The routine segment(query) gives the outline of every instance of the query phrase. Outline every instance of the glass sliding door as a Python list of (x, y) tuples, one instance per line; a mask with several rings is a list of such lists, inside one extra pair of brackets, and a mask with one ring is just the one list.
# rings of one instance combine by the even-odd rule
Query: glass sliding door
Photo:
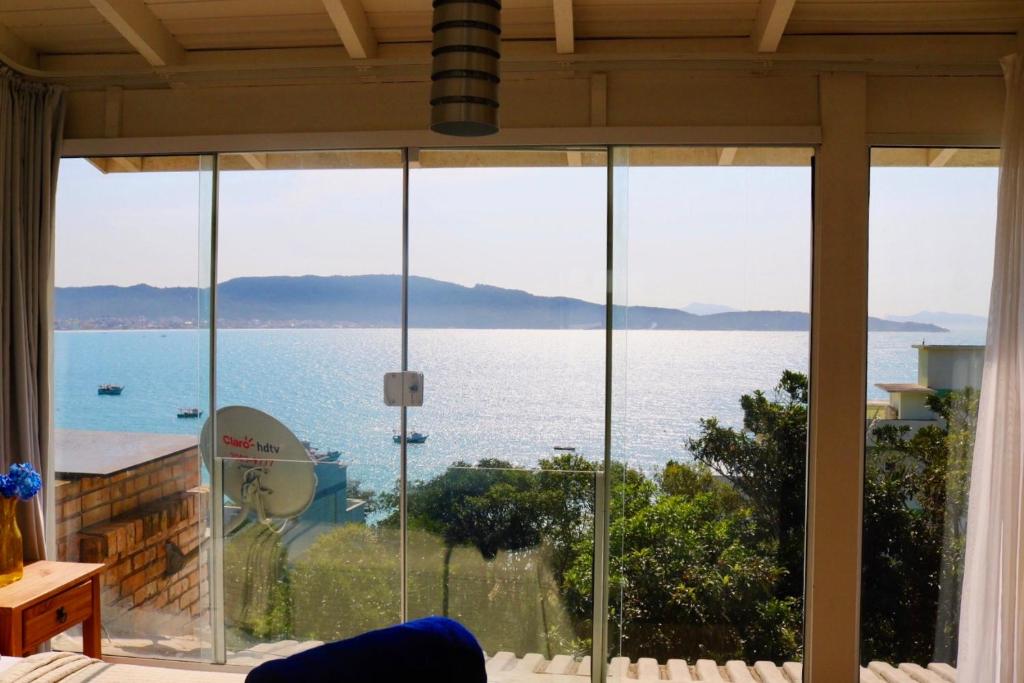
[(400, 367), (401, 332), (403, 167), (401, 151), (228, 154), (221, 156), (217, 285), (217, 441), (223, 488), (223, 615), (227, 663), (253, 663), (395, 623), (400, 619), (399, 534), (393, 519), (399, 473), (399, 450), (393, 439), (396, 410), (383, 405), (382, 375)]
[(745, 671), (757, 661), (774, 670), (786, 663), (790, 677), (799, 674), (802, 656), (804, 531), (808, 391), (811, 215), (811, 149), (689, 148), (616, 148), (614, 170), (613, 295), (615, 300), (611, 385), (610, 569), (608, 579), (610, 676), (625, 680), (629, 662), (649, 657), (678, 668), (690, 666), (701, 680), (726, 662)]
[(504, 652), (491, 664), (496, 672), (517, 665), (512, 656), (559, 657), (567, 672), (588, 675), (592, 637), (595, 487), (603, 466), (606, 257), (606, 156), (604, 150), (422, 150), (410, 175), (409, 368), (424, 373), (424, 406), (408, 409), (409, 617), (443, 613), (469, 626), (488, 653)]
[[(802, 654), (812, 151), (805, 149), (624, 147), (504, 149), (383, 150), (231, 153), (213, 156), (66, 161), (58, 217), (57, 319), (58, 543), (61, 558), (104, 557), (115, 566), (105, 603), (108, 651), (252, 665), (401, 621), (436, 614), (457, 618), (479, 638), (493, 674), (511, 682), (523, 669), (600, 678), (687, 670), (770, 661), (798, 678)], [(404, 369), (424, 373), (422, 406), (386, 406), (383, 376)], [(60, 466), (90, 449), (101, 450), (96, 472)], [(144, 558), (118, 554), (131, 533)]]
[[(211, 657), (209, 497), (197, 447), (203, 416), (209, 412), (209, 258), (213, 187), (212, 158), (191, 156), (70, 159), (62, 160), (56, 212), (54, 375), (55, 538), (57, 560), (106, 563), (102, 593), (104, 654), (205, 660)], [(56, 649), (81, 650), (80, 626), (52, 640)]]

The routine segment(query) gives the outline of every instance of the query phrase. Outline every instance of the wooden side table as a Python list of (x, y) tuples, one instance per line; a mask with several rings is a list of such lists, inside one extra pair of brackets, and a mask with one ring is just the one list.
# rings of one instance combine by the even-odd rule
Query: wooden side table
[(67, 562), (39, 561), (26, 566), (21, 580), (0, 589), (0, 654), (11, 656), (24, 656), (49, 639), (80, 623), (83, 624), (83, 651), (86, 656), (97, 658), (101, 657), (100, 630), (100, 578), (105, 565)]

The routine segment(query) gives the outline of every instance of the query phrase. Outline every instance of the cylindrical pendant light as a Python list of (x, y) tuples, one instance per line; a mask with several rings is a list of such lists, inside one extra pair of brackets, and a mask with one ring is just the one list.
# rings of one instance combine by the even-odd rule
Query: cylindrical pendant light
[(433, 0), (433, 61), (431, 99), (431, 129), (442, 134), (466, 137), (489, 135), (498, 131), (498, 98), (500, 47), (500, 0)]

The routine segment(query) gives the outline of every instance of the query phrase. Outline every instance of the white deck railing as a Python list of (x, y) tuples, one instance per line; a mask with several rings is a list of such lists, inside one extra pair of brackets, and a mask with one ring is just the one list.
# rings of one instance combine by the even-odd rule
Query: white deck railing
[[(752, 666), (740, 661), (730, 661), (722, 665), (711, 660), (699, 660), (692, 662), (673, 658), (663, 663), (645, 657), (633, 662), (625, 656), (611, 659), (609, 670), (609, 680), (672, 681), (691, 683), (802, 683), (802, 663), (787, 662), (780, 665), (770, 662), (757, 662)], [(588, 656), (578, 660), (562, 654), (549, 660), (539, 654), (529, 654), (519, 659), (510, 652), (499, 652), (486, 661), (489, 683), (581, 683), (591, 677), (591, 662)], [(883, 662), (872, 662), (869, 666), (861, 668), (860, 683), (956, 683), (956, 670), (947, 664), (933, 663), (925, 667), (915, 664), (900, 664), (896, 666)]]
[[(751, 665), (735, 660), (721, 664), (705, 659), (690, 662), (680, 659), (670, 659), (662, 663), (648, 657), (633, 661), (623, 656), (611, 659), (609, 670), (609, 681), (671, 681), (685, 683), (802, 683), (802, 663), (787, 662), (780, 665), (770, 662), (757, 662)], [(584, 683), (591, 678), (591, 657), (579, 659), (566, 655), (557, 655), (549, 660), (541, 654), (528, 654), (521, 658), (510, 652), (498, 652), (487, 659), (486, 666), (489, 683)], [(180, 657), (199, 661), (210, 645), (192, 637), (170, 637), (163, 640), (103, 638), (104, 654), (125, 657)], [(932, 663), (926, 667), (908, 663), (894, 665), (883, 662), (873, 662), (861, 669), (860, 683), (957, 683), (956, 670), (948, 664)], [(229, 653), (228, 665), (255, 666), (265, 661), (286, 657), (320, 645), (321, 641), (286, 640), (255, 645)], [(54, 649), (81, 651), (81, 638), (62, 635), (54, 639)]]

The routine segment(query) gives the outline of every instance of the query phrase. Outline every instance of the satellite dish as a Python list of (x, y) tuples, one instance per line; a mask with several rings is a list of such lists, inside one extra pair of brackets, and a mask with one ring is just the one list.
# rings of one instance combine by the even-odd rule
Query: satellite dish
[(283, 521), (275, 531), (282, 532), (290, 521), (302, 514), (313, 502), (317, 485), (314, 463), (307, 449), (287, 427), (275, 418), (261, 411), (245, 406), (227, 406), (216, 411), (216, 440), (211, 439), (211, 420), (206, 420), (201, 437), (203, 457), (209, 471), (213, 471), (213, 456), (223, 468), (223, 493), (242, 509), (225, 533), (227, 535), (236, 529), (253, 513), (260, 522), (274, 528), (274, 519)]

